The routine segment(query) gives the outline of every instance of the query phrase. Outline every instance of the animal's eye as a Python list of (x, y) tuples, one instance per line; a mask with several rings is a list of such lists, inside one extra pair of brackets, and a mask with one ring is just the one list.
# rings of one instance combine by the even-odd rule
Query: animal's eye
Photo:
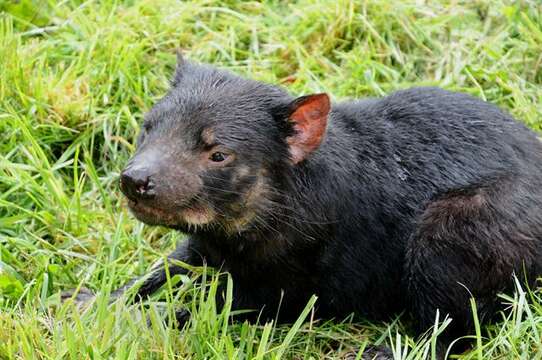
[(143, 128), (144, 132), (149, 132), (152, 128), (153, 124), (151, 122), (147, 121), (145, 123), (144, 121)]
[(210, 156), (210, 160), (214, 162), (220, 162), (225, 161), (228, 156), (227, 154), (220, 152), (215, 152)]

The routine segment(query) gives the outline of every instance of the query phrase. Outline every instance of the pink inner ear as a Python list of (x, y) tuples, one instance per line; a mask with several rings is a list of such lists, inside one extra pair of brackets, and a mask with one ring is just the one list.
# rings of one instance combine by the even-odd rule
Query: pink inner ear
[(295, 104), (296, 108), (290, 116), (290, 120), (294, 123), (295, 134), (287, 139), (290, 149), (291, 157), (293, 162), (297, 163), (305, 159), (307, 155), (318, 148), (323, 138), (326, 129), (327, 119), (330, 109), (330, 102), (327, 94), (317, 94), (302, 98)]

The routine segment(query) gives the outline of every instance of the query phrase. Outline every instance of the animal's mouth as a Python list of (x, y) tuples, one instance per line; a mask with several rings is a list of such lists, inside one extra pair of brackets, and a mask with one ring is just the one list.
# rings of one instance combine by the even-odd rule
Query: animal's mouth
[(198, 203), (191, 202), (185, 206), (172, 209), (168, 209), (160, 208), (146, 204), (141, 201), (135, 201), (128, 198), (128, 206), (137, 219), (149, 225), (161, 225), (171, 227), (176, 227), (184, 225), (188, 225), (199, 226), (211, 223), (216, 218), (216, 213), (210, 208)]

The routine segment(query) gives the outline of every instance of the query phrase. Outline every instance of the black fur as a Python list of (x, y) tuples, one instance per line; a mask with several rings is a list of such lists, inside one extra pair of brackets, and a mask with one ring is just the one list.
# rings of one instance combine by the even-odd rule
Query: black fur
[[(471, 333), (470, 293), (476, 298), (481, 319), (488, 319), (497, 309), (497, 293), (512, 290), (512, 274), (534, 280), (542, 271), (542, 144), (532, 132), (495, 106), (467, 95), (431, 88), (416, 88), (396, 92), (384, 98), (337, 103), (331, 108), (325, 137), (318, 149), (297, 165), (290, 162), (286, 138), (294, 132), (288, 117), (295, 99), (278, 87), (242, 78), (211, 67), (181, 62), (169, 93), (150, 112), (132, 165), (149, 158), (163, 166), (153, 172), (158, 193), (161, 181), (169, 184), (167, 196), (146, 200), (144, 213), (133, 210), (137, 217), (148, 223), (165, 225), (192, 234), (171, 256), (192, 264), (206, 263), (230, 272), (234, 282), (234, 309), (257, 309), (263, 317), (274, 318), (282, 295), (280, 318), (286, 322), (296, 318), (312, 294), (318, 295), (317, 316), (342, 319), (352, 313), (371, 319), (387, 319), (406, 309), (422, 332), (434, 323), (436, 309), (454, 319), (442, 340), (445, 345), (453, 338)], [(210, 127), (221, 144), (234, 151), (237, 158), (227, 167), (195, 172), (193, 162), (204, 147), (199, 143), (202, 130)], [(197, 197), (216, 210), (216, 220), (194, 227), (166, 214), (177, 211), (175, 204), (186, 204), (188, 193)], [(166, 280), (162, 269), (143, 285), (141, 294), (149, 294)], [(256, 197), (244, 209), (248, 190), (257, 191)], [(249, 219), (231, 230), (228, 226), (245, 215)]]

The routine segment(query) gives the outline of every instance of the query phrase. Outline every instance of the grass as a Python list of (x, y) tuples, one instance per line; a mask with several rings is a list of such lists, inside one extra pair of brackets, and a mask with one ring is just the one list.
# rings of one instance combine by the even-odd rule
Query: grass
[[(183, 235), (165, 229), (146, 227), (131, 218), (118, 191), (117, 176), (131, 153), (142, 115), (165, 91), (175, 63), (175, 48), (183, 48), (187, 57), (226, 68), (255, 79), (282, 84), (295, 94), (328, 91), (336, 99), (383, 95), (394, 90), (417, 85), (436, 85), (473, 94), (501, 106), (536, 131), (542, 131), (542, 8), (540, 1), (419, 1), (395, 0), (265, 2), (217, 1), (112, 1), (57, 1), (0, 0), (0, 251), (0, 359), (192, 358), (197, 359), (305, 359), (338, 358), (355, 348), (375, 343), (392, 345), (397, 359), (420, 359), (432, 356), (436, 336), (444, 325), (438, 325), (422, 339), (415, 339), (399, 318), (386, 324), (354, 323), (348, 319), (326, 323), (312, 318), (310, 303), (298, 322), (290, 326), (231, 324), (227, 306), (218, 316), (212, 299), (218, 276), (199, 269), (193, 277), (171, 278), (168, 286), (144, 306), (128, 306), (121, 301), (108, 305), (106, 294), (135, 275), (144, 274), (153, 263), (165, 255)], [(510, 305), (499, 324), (477, 327), (473, 350), (462, 355), (461, 359), (542, 359), (542, 300), (538, 291), (523, 291), (519, 285), (516, 295), (502, 299)], [(59, 301), (59, 291), (86, 285), (101, 295), (83, 312)], [(185, 332), (158, 321), (161, 313), (182, 302), (194, 312)], [(195, 276), (206, 277), (205, 287), (194, 286)], [(170, 291), (175, 281), (183, 283), (181, 292)]]

